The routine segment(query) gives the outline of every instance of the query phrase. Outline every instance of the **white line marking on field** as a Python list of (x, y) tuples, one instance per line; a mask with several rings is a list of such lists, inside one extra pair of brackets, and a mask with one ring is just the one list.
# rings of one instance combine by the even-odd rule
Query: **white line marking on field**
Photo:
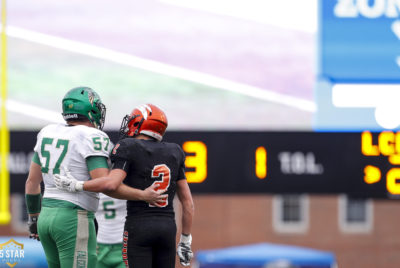
[(252, 97), (285, 105), (305, 111), (312, 112), (316, 112), (316, 106), (314, 102), (304, 99), (271, 91), (221, 78), (215, 76), (186, 69), (151, 60), (146, 59), (100, 47), (59, 37), (49, 35), (12, 26), (7, 26), (7, 34), (12, 37), (18, 38), (48, 46), (57, 48), (72, 52), (81, 54), (117, 63), (177, 78), (190, 81), (228, 91), (233, 92)]
[(49, 122), (58, 123), (63, 123), (64, 121), (62, 117), (61, 113), (55, 112), (54, 111), (42, 108), (32, 105), (24, 103), (10, 99), (7, 99), (6, 105), (8, 110), (11, 112), (19, 113), (20, 114), (35, 118), (41, 119)]

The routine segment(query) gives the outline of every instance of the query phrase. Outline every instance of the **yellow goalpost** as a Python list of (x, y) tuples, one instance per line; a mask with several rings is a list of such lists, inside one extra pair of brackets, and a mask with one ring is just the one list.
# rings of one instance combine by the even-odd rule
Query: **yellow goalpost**
[(11, 219), (10, 206), (10, 183), (8, 167), (9, 146), (9, 131), (7, 121), (7, 111), (6, 107), (7, 93), (7, 47), (6, 24), (6, 0), (2, 0), (1, 7), (1, 22), (2, 26), (1, 35), (1, 115), (0, 138), (0, 155), (1, 159), (0, 166), (0, 225), (10, 224), (9, 223)]

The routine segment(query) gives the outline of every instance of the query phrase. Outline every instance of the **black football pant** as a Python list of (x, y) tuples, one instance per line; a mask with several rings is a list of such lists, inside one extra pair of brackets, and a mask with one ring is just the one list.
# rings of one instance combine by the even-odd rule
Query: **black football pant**
[(124, 234), (124, 240), (123, 257), (127, 267), (138, 268), (175, 268), (176, 244), (176, 225), (174, 217), (162, 216), (152, 216), (137, 218), (128, 217), (125, 223)]

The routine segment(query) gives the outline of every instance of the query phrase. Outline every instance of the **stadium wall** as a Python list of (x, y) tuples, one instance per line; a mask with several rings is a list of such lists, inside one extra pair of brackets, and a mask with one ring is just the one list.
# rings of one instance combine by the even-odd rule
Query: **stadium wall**
[[(193, 251), (210, 249), (264, 242), (291, 245), (295, 245), (330, 251), (335, 253), (340, 268), (352, 268), (356, 267), (371, 268), (397, 268), (400, 262), (400, 223), (399, 202), (391, 200), (373, 200), (373, 226), (369, 232), (361, 233), (346, 233), (341, 230), (339, 224), (339, 196), (309, 196), (309, 218), (307, 231), (294, 234), (277, 232), (273, 225), (273, 195), (194, 195), (195, 209), (195, 218), (192, 231), (193, 237)], [(0, 227), (0, 236), (13, 236), (28, 235), (25, 223), (18, 220), (14, 212), (12, 224)], [(178, 220), (180, 216), (180, 207), (178, 203), (176, 216)], [(19, 199), (12, 198), (13, 206), (22, 204), (14, 204)]]

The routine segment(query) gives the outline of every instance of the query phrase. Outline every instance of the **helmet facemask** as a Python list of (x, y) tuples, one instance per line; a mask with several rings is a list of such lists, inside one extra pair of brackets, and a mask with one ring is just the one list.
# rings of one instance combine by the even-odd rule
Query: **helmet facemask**
[[(100, 102), (96, 102), (96, 106), (100, 113), (100, 117), (95, 124), (96, 127), (101, 130), (103, 129), (105, 121), (106, 113), (106, 108), (104, 104)], [(98, 125), (97, 127), (96, 125), (97, 123)]]
[[(133, 121), (139, 117), (141, 116), (137, 114), (138, 115), (127, 115), (123, 118), (119, 132), (119, 139), (121, 139), (130, 136), (135, 136), (138, 134), (142, 121), (143, 123), (143, 117), (142, 120), (139, 122), (131, 122)], [(132, 129), (132, 127), (135, 127), (135, 129)]]

